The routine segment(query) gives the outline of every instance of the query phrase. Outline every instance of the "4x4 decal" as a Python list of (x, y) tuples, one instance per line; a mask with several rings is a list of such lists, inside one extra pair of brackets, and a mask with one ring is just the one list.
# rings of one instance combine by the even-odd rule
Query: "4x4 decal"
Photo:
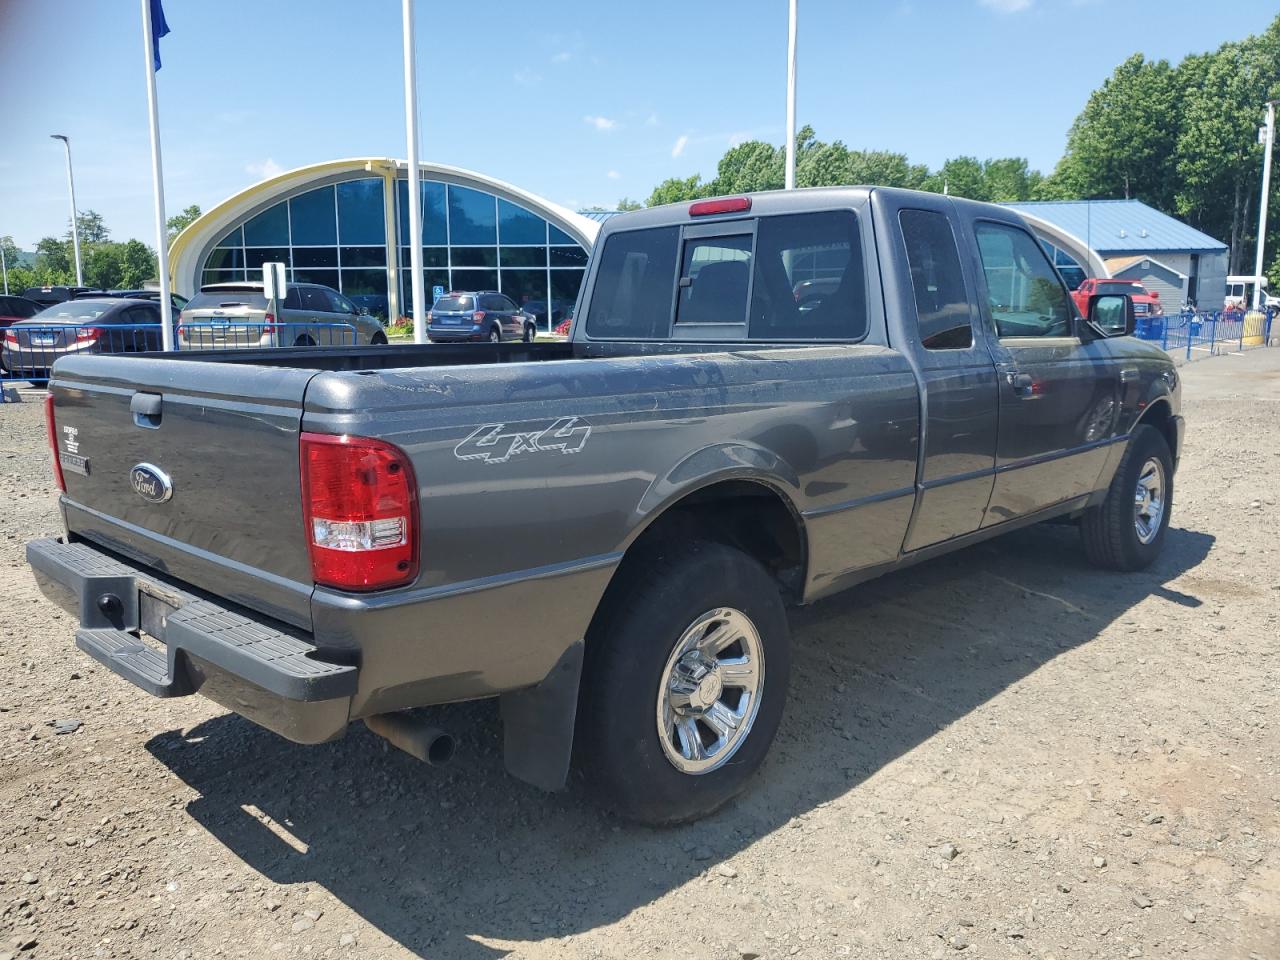
[(558, 451), (563, 454), (574, 454), (583, 449), (591, 433), (591, 426), (585, 419), (578, 417), (560, 418), (545, 426), (538, 424), (517, 424), (510, 427), (503, 423), (482, 425), (454, 448), (455, 456), (461, 460), (479, 459), (489, 463), (503, 463), (520, 454)]

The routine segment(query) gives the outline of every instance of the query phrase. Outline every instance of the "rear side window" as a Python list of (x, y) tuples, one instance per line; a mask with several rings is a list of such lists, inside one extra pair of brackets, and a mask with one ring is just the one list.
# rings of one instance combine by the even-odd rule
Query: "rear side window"
[(587, 317), (587, 332), (589, 336), (605, 338), (650, 339), (668, 336), (674, 289), (679, 228), (673, 226), (617, 233), (608, 238), (600, 258)]
[(856, 216), (848, 210), (761, 218), (758, 223), (750, 311), (749, 338), (759, 340), (794, 339), (800, 340), (861, 339), (868, 331), (864, 263)]
[(956, 242), (948, 219), (940, 213), (909, 209), (900, 211), (899, 219), (906, 247), (917, 315), (920, 340), (924, 347), (932, 350), (965, 349), (971, 346), (973, 341), (969, 307)]
[(331, 312), (330, 300), (325, 290), (317, 287), (300, 287), (300, 293), (303, 309), (318, 312)]

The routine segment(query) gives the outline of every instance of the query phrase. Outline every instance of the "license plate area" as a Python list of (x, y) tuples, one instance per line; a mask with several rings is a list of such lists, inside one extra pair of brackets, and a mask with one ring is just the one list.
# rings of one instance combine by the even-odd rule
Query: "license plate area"
[(56, 343), (56, 334), (48, 333), (50, 334), (30, 334), (30, 343), (35, 346), (50, 346)]

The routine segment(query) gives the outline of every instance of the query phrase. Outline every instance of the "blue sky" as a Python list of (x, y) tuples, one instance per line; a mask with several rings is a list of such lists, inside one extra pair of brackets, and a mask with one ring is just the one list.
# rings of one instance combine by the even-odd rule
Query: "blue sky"
[[(546, 0), (542, 2), (417, 0), (421, 156), (503, 178), (572, 208), (644, 197), (668, 176), (711, 175), (724, 149), (745, 138), (782, 142), (785, 117), (786, 0)], [(934, 167), (951, 155), (1024, 156), (1047, 173), (1061, 154), (1067, 129), (1092, 89), (1126, 56), (1136, 51), (1173, 60), (1264, 28), (1275, 13), (1274, 0), (800, 0), (798, 116), (825, 140), (840, 138), (852, 147), (893, 149)], [(164, 67), (158, 76), (168, 212), (196, 202), (206, 208), (272, 172), (340, 156), (405, 156), (399, 0), (165, 0), (171, 35), (161, 42)], [(67, 204), (62, 149), (50, 132), (72, 137), (79, 207), (103, 213), (115, 239), (137, 236), (154, 244), (139, 3), (134, 0), (0, 0), (0, 230), (29, 250), (39, 237), (65, 230)]]

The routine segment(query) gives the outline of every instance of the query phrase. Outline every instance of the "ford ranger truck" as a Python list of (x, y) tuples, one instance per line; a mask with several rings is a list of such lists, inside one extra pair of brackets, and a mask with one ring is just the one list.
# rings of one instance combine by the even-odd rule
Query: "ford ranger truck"
[(1183, 428), (1178, 377), (1164, 352), (1133, 337), (1133, 301), (1126, 294), (1093, 296), (1082, 314), (1025, 221), (1006, 207), (885, 188), (826, 188), (701, 200), (612, 217), (600, 230), (567, 342), (391, 346), (76, 357), (57, 361), (48, 390), (48, 423), (66, 535), (30, 543), (26, 555), (44, 592), (77, 617), (76, 645), (115, 672), (158, 697), (200, 694), (300, 744), (332, 740), (358, 719), (415, 755), (437, 761), (449, 753), (447, 736), (425, 729), (413, 707), (498, 697), (507, 767), (516, 777), (555, 790), (575, 768), (608, 807), (644, 823), (675, 823), (708, 814), (737, 794), (763, 761), (783, 715), (790, 665), (786, 604), (805, 604), (889, 572), (1049, 518), (1076, 522), (1091, 561), (1123, 573), (1148, 566), (1162, 550)]

